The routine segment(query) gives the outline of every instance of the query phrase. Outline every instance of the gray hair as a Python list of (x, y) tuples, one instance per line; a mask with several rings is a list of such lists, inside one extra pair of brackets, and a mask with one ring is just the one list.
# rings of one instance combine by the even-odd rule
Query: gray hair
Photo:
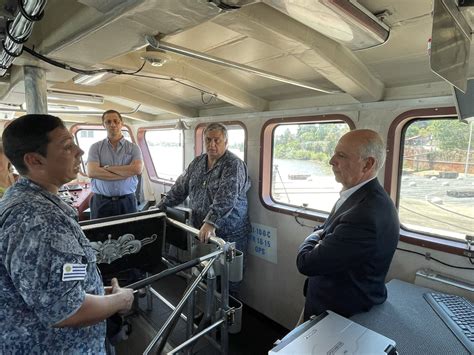
[(206, 137), (209, 132), (216, 130), (220, 130), (222, 133), (225, 139), (225, 141), (228, 141), (228, 135), (226, 126), (220, 123), (210, 123), (205, 129), (203, 133), (204, 137)]
[(377, 172), (381, 169), (385, 162), (386, 156), (386, 150), (385, 145), (382, 139), (378, 133), (370, 130), (366, 130), (365, 140), (365, 144), (361, 145), (360, 150), (360, 154), (361, 158), (366, 159), (369, 157), (373, 157), (375, 160), (375, 171)]

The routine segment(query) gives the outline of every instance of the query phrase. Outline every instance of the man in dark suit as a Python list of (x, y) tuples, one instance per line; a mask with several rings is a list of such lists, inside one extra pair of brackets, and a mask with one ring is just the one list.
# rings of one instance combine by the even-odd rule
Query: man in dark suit
[(331, 310), (348, 318), (354, 314), (367, 311), (374, 305), (383, 303), (387, 297), (385, 278), (398, 242), (399, 234), (399, 221), (397, 211), (392, 201), (375, 176), (385, 161), (385, 148), (381, 137), (374, 131), (362, 129), (352, 131), (342, 136), (337, 145), (333, 156), (330, 161), (336, 180), (343, 186), (340, 197), (325, 223), (316, 229), (300, 246), (297, 258), (297, 266), (299, 271), (308, 277), (305, 283), (304, 292), (306, 299), (304, 313), (304, 321), (312, 315), (317, 315), (326, 310)]

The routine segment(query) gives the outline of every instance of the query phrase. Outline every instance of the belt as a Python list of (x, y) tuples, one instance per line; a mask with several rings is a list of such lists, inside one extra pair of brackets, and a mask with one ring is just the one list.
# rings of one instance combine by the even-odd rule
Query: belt
[(134, 194), (130, 194), (118, 196), (109, 196), (98, 194), (94, 194), (97, 196), (101, 198), (110, 200), (115, 201), (122, 199), (123, 199), (132, 195)]

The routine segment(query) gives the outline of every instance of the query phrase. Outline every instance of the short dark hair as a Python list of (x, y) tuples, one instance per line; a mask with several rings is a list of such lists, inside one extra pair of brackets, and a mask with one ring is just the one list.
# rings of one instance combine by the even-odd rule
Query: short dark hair
[(24, 162), (24, 156), (28, 153), (35, 152), (40, 154), (45, 157), (47, 153), (47, 147), (50, 141), (49, 137), (49, 133), (58, 127), (65, 128), (63, 121), (59, 118), (55, 116), (44, 114), (29, 114), (20, 117), (12, 121), (5, 129), (2, 135), (4, 153), (21, 175), (28, 174), (28, 169)]
[(104, 121), (104, 119), (107, 114), (109, 114), (113, 113), (117, 114), (121, 121), (123, 122), (123, 119), (121, 115), (118, 111), (112, 109), (105, 111), (102, 115), (102, 124)]

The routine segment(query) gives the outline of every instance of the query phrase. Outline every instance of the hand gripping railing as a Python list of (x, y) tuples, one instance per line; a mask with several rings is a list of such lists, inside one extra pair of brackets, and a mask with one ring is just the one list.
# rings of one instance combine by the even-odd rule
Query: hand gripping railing
[[(185, 305), (186, 301), (191, 298), (195, 290), (209, 270), (213, 273), (212, 269), (214, 261), (219, 260), (221, 271), (221, 293), (220, 300), (221, 318), (203, 330), (199, 329), (199, 333), (193, 336), (174, 349), (171, 354), (183, 349), (192, 344), (200, 338), (218, 327), (221, 327), (220, 342), (220, 349), (223, 355), (228, 353), (228, 330), (229, 322), (232, 323), (233, 315), (233, 310), (229, 306), (229, 291), (228, 287), (229, 277), (229, 263), (234, 257), (236, 252), (234, 244), (226, 243), (223, 239), (213, 236), (209, 239), (209, 243), (214, 244), (218, 247), (218, 250), (163, 271), (157, 274), (136, 282), (127, 286), (137, 291), (164, 277), (178, 272), (191, 267), (201, 265), (203, 269), (196, 278), (186, 289), (182, 298), (169, 317), (145, 350), (143, 354), (148, 354), (154, 349), (156, 349), (156, 353), (160, 354), (164, 347), (168, 338), (175, 326)], [(167, 217), (167, 223), (182, 229), (195, 236), (199, 235), (199, 230), (180, 222), (174, 220)], [(192, 317), (187, 322), (193, 322)], [(209, 291), (214, 295), (214, 290)], [(206, 315), (210, 311), (206, 310)]]

